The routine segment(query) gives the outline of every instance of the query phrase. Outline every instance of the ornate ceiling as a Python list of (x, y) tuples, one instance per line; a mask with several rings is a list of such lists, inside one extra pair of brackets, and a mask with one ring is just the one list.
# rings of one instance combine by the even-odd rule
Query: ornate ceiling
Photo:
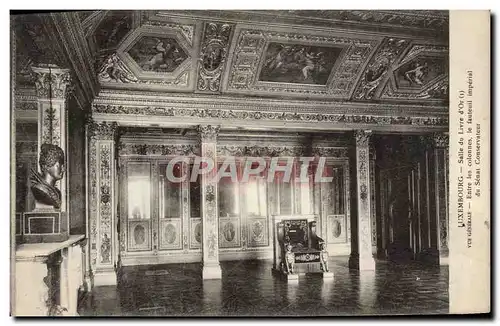
[(293, 11), (158, 11), (88, 12), (79, 14), (87, 37), (98, 58), (97, 63), (98, 79), (102, 88), (167, 92), (183, 92), (340, 101), (355, 101), (409, 102), (434, 105), (445, 103), (448, 96), (448, 49), (447, 38), (448, 18), (446, 12), (425, 11), (407, 12), (381, 11)]
[[(207, 102), (212, 98), (224, 101), (243, 99), (247, 101), (259, 101), (259, 105), (291, 104), (298, 102), (319, 107), (337, 107), (337, 113), (368, 105), (379, 111), (385, 107), (393, 113), (407, 106), (419, 115), (436, 112), (442, 117), (448, 110), (448, 13), (444, 11), (327, 11), (309, 10), (245, 11), (93, 11), (64, 13), (61, 17), (51, 13), (52, 21), (41, 17), (39, 25), (23, 22), (18, 29), (19, 36), (17, 66), (18, 76), (27, 76), (32, 63), (50, 60), (74, 67), (77, 85), (97, 105), (112, 94), (128, 97), (130, 101), (153, 94), (164, 96), (174, 96), (177, 102), (196, 99)], [(49, 46), (58, 36), (62, 38), (57, 55), (47, 55)], [(37, 33), (36, 29), (51, 24), (55, 25), (54, 29), (44, 27), (47, 33)], [(87, 91), (93, 84), (96, 90)]]

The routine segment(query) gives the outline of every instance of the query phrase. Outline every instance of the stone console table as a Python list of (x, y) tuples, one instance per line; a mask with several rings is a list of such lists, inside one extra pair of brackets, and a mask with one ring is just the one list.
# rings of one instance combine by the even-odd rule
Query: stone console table
[(83, 266), (85, 258), (81, 247), (85, 245), (84, 235), (72, 235), (67, 241), (56, 243), (22, 244), (16, 248), (15, 273), (11, 276), (15, 282), (15, 301), (14, 316), (47, 316), (55, 314), (52, 308), (58, 305), (65, 310), (63, 315), (77, 315), (78, 290), (84, 283)]

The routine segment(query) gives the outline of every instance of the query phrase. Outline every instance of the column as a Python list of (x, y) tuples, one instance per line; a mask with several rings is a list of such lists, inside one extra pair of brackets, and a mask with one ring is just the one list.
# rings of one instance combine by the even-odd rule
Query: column
[(354, 132), (355, 142), (351, 157), (352, 163), (351, 185), (352, 189), (351, 194), (353, 218), (351, 228), (352, 233), (351, 240), (351, 255), (349, 261), (350, 268), (355, 268), (361, 270), (375, 270), (375, 262), (372, 254), (371, 207), (370, 167), (369, 156), (369, 140), (371, 135), (371, 131), (359, 130)]
[(219, 126), (203, 125), (199, 125), (198, 130), (200, 139), (201, 155), (202, 159), (213, 162), (214, 168), (208, 173), (203, 174), (201, 179), (202, 195), (202, 225), (203, 243), (202, 247), (203, 257), (203, 279), (221, 279), (221, 270), (219, 262), (218, 231), (218, 184), (215, 177), (217, 170), (216, 146), (217, 142), (217, 137), (219, 130)]
[[(67, 154), (66, 99), (69, 89), (70, 79), (70, 74), (68, 69), (62, 69), (54, 65), (44, 65), (42, 66), (32, 67), (35, 79), (38, 109), (38, 153), (40, 153), (41, 145), (45, 143), (57, 145), (64, 151), (66, 157), (65, 162), (67, 162), (68, 156)], [(58, 185), (61, 192), (61, 212), (67, 212), (67, 177), (68, 173), (65, 173), (63, 178)]]
[(117, 123), (102, 123), (90, 123), (88, 129), (89, 144), (88, 149), (88, 165), (89, 163), (88, 174), (89, 222), (90, 226), (89, 230), (90, 246), (90, 265), (94, 278), (94, 286), (105, 285), (117, 285), (115, 266), (117, 262), (116, 242), (117, 238), (116, 227), (115, 178), (115, 137), (117, 129)]
[(425, 220), (423, 224), (424, 231), (423, 234), (428, 236), (421, 241), (426, 247), (422, 259), (443, 265), (448, 265), (448, 256), (449, 252), (448, 243), (449, 216), (448, 207), (448, 180), (449, 176), (448, 157), (449, 153), (448, 146), (449, 142), (448, 135), (436, 133), (423, 139), (426, 145), (425, 160), (425, 195), (424, 200), (426, 207), (424, 212)]

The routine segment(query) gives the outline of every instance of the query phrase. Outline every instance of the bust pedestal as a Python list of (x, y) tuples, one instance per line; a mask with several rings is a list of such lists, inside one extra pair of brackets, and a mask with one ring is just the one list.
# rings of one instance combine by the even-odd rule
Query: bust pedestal
[(40, 243), (63, 242), (69, 239), (69, 219), (66, 212), (61, 212), (49, 206), (45, 207), (37, 203), (37, 207), (31, 212), (23, 213), (23, 230), (22, 241), (25, 243)]

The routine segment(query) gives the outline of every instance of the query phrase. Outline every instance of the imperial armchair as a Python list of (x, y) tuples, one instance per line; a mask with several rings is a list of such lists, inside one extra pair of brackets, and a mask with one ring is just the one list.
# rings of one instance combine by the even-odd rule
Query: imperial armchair
[(280, 221), (276, 224), (277, 250), (278, 255), (276, 269), (290, 279), (297, 278), (298, 270), (304, 271), (299, 265), (317, 266), (314, 268), (308, 268), (307, 271), (311, 271), (323, 273), (324, 277), (332, 277), (334, 273), (330, 273), (328, 263), (328, 256), (325, 241), (316, 234), (316, 221), (309, 221), (306, 219), (286, 219)]

